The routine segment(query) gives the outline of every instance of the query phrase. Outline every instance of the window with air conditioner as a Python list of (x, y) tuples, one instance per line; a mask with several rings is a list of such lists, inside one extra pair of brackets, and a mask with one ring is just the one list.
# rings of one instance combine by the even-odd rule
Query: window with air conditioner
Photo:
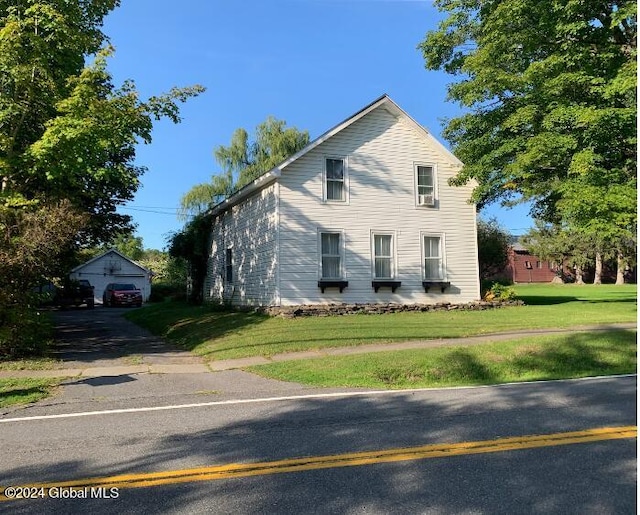
[(416, 202), (418, 206), (427, 207), (435, 207), (435, 194), (436, 190), (435, 183), (435, 167), (428, 165), (417, 165), (415, 170), (416, 182)]

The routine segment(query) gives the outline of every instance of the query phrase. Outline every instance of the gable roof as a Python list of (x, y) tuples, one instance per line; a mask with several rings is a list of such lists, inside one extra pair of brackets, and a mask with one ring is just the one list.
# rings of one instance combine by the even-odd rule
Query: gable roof
[(345, 129), (371, 112), (379, 108), (385, 108), (393, 115), (403, 120), (410, 126), (424, 137), (448, 160), (454, 165), (462, 166), (462, 162), (425, 128), (419, 124), (395, 103), (387, 94), (383, 95), (351, 116), (327, 131), (278, 165), (242, 188), (224, 200), (212, 207), (208, 214), (216, 215), (238, 204), (255, 192), (280, 177), (283, 169), (296, 161), (332, 137)]
[(92, 263), (101, 259), (109, 254), (115, 254), (128, 261), (142, 270), (148, 273), (153, 274), (153, 272), (140, 264), (121, 253), (116, 249), (112, 248), (76, 267), (71, 270), (71, 273), (75, 273), (76, 271), (80, 270), (85, 267)]

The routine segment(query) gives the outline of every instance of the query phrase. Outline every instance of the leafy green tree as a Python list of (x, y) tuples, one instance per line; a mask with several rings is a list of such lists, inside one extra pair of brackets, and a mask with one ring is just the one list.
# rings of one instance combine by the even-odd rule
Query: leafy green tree
[[(100, 31), (104, 16), (120, 3), (116, 0), (96, 0), (89, 2), (71, 2), (60, 0), (25, 0), (0, 3), (0, 137), (0, 170), (2, 199), (10, 196), (28, 199), (67, 200), (90, 217), (81, 239), (90, 243), (107, 241), (112, 234), (131, 228), (130, 217), (116, 213), (117, 206), (133, 198), (144, 168), (134, 164), (136, 143), (150, 143), (153, 121), (165, 116), (178, 123), (178, 103), (201, 92), (200, 86), (172, 90), (167, 94), (141, 101), (133, 83), (129, 80), (116, 89), (106, 68), (107, 60), (114, 50), (104, 46), (107, 37)], [(93, 61), (86, 67), (85, 60)]]
[(524, 246), (533, 254), (540, 257), (543, 260), (557, 263), (558, 267), (558, 274), (561, 278), (564, 270), (573, 253), (573, 249), (571, 243), (568, 232), (560, 224), (550, 224), (539, 220), (535, 220), (535, 227), (529, 230), (521, 239)]
[(42, 283), (44, 277), (53, 277), (60, 276), (65, 262), (60, 260), (60, 248), (64, 248), (74, 241), (78, 230), (85, 222), (85, 216), (73, 208), (68, 201), (40, 205), (28, 204), (20, 206), (13, 204), (8, 207), (0, 203), (0, 357), (25, 355), (42, 351), (49, 336), (40, 314), (35, 310), (38, 300), (34, 287)]
[(309, 132), (286, 126), (286, 122), (269, 116), (264, 122), (257, 126), (254, 142), (249, 140), (249, 135), (243, 127), (234, 131), (229, 147), (219, 146), (214, 151), (215, 160), (222, 169), (221, 173), (212, 177), (212, 182), (195, 185), (182, 197), (180, 217), (184, 220), (202, 213), (240, 188), (251, 182), (306, 146), (309, 142)]
[(187, 222), (182, 230), (173, 234), (169, 239), (169, 255), (176, 260), (184, 260), (187, 264), (187, 288), (190, 301), (196, 303), (203, 302), (203, 288), (206, 277), (209, 252), (209, 243), (211, 228), (211, 217), (207, 215), (200, 215)]
[[(637, 2), (625, 0), (497, 0), (436, 0), (435, 4), (446, 16), (437, 29), (429, 32), (420, 46), (428, 69), (442, 69), (458, 78), (448, 88), (448, 97), (466, 109), (465, 114), (449, 121), (444, 131), (456, 154), (465, 164), (453, 182), (458, 185), (477, 180), (473, 198), (481, 206), (497, 201), (505, 202), (532, 201), (534, 216), (547, 222), (564, 223), (583, 228), (590, 236), (607, 231), (607, 244), (634, 231), (637, 224), (636, 190), (637, 52)], [(594, 213), (595, 209), (616, 214), (611, 217)]]
[(208, 209), (245, 185), (251, 182), (306, 146), (309, 142), (309, 132), (286, 126), (286, 122), (270, 117), (257, 127), (255, 141), (251, 142), (247, 131), (241, 128), (234, 131), (229, 147), (220, 146), (215, 149), (214, 154), (216, 161), (222, 168), (223, 172), (212, 177), (211, 183), (197, 184), (182, 197), (180, 218), (188, 221), (182, 231), (173, 234), (169, 240), (169, 254), (176, 259), (182, 259), (187, 263), (190, 282), (189, 287), (189, 299), (193, 302), (201, 302), (209, 253), (209, 240), (211, 229), (211, 217), (206, 214)]
[(127, 257), (135, 261), (139, 261), (145, 257), (146, 253), (144, 249), (142, 237), (132, 235), (129, 233), (120, 233), (113, 238), (106, 247), (110, 248), (114, 248)]
[(488, 220), (478, 219), (477, 227), (478, 254), (480, 277), (480, 281), (485, 280), (497, 275), (504, 271), (508, 262), (508, 251), (510, 243), (510, 235), (498, 222), (494, 217)]
[[(28, 292), (42, 278), (62, 275), (78, 247), (105, 243), (116, 235), (132, 230), (131, 218), (116, 212), (117, 206), (133, 198), (144, 168), (134, 164), (136, 144), (150, 142), (153, 122), (163, 117), (179, 122), (179, 103), (203, 91), (202, 87), (175, 88), (165, 94), (141, 100), (133, 82), (128, 81), (116, 89), (107, 68), (107, 61), (113, 52), (101, 30), (105, 16), (120, 4), (119, 0), (0, 0), (0, 231), (0, 259), (8, 259), (1, 264), (0, 324), (11, 323), (11, 333), (7, 338), (20, 338), (35, 312)], [(59, 219), (51, 224), (53, 213)]]
[(522, 239), (524, 245), (534, 254), (546, 260), (555, 262), (567, 267), (572, 268), (575, 274), (575, 283), (584, 285), (584, 275), (587, 269), (595, 269), (594, 280), (596, 284), (601, 283), (602, 267), (602, 240), (578, 230), (577, 231), (565, 224), (549, 224), (537, 219), (535, 225)]

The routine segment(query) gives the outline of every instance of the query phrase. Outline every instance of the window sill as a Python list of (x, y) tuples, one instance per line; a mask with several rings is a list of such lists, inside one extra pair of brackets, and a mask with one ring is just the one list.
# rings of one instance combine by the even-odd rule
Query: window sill
[(440, 288), (442, 293), (444, 293), (446, 289), (450, 287), (451, 282), (439, 281), (423, 281), (422, 284), (425, 290), (425, 293), (428, 293), (430, 288)]
[(318, 286), (321, 290), (322, 293), (324, 293), (326, 288), (339, 288), (341, 294), (344, 288), (348, 287), (348, 281), (342, 280), (318, 280)]
[(385, 280), (372, 280), (372, 286), (377, 294), (379, 288), (384, 287), (390, 287), (393, 294), (397, 288), (401, 286), (401, 281)]

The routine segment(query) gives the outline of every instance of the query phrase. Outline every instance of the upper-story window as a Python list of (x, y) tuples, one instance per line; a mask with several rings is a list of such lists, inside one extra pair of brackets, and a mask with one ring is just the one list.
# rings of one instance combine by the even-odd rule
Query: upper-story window
[(333, 157), (325, 159), (325, 201), (343, 202), (347, 202), (347, 172), (346, 159), (342, 158)]
[(435, 169), (433, 166), (421, 165), (416, 165), (416, 204), (419, 206), (428, 206), (432, 207), (435, 206)]

